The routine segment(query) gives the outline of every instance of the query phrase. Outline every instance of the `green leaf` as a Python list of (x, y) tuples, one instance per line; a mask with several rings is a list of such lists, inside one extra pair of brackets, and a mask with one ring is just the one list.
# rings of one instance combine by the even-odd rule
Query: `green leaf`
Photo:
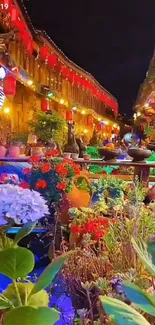
[(150, 325), (146, 319), (139, 313), (130, 306), (119, 300), (112, 298), (108, 297), (100, 296), (100, 299), (105, 312), (106, 312), (107, 315), (111, 316), (111, 317), (116, 324), (121, 325)]
[(149, 242), (148, 241), (147, 246), (148, 252), (151, 256), (152, 260), (152, 262), (155, 266), (155, 241), (154, 240)]
[(6, 314), (4, 321), (4, 325), (54, 325), (59, 319), (59, 314), (55, 309), (51, 309), (47, 307), (41, 307), (37, 309), (30, 306), (21, 306), (23, 307), (15, 308), (13, 309)]
[(60, 256), (59, 258), (50, 263), (39, 278), (37, 282), (35, 284), (33, 289), (32, 290), (31, 295), (36, 293), (45, 288), (52, 282), (59, 271), (63, 265), (66, 259), (67, 255), (67, 254)]
[(25, 248), (17, 247), (11, 247), (13, 248), (9, 248), (2, 251), (0, 251), (0, 273), (14, 280), (20, 277), (24, 277), (33, 270), (35, 262), (34, 259), (32, 252)]
[(5, 233), (1, 232), (0, 233), (0, 251), (5, 249), (8, 248), (12, 247), (14, 243), (12, 239), (8, 238)]
[(16, 235), (14, 241), (15, 244), (17, 244), (20, 240), (26, 236), (31, 233), (34, 228), (36, 224), (35, 222), (30, 222), (26, 224), (25, 224)]
[(155, 276), (155, 267), (152, 262), (152, 259), (148, 252), (147, 245), (144, 243), (140, 242), (137, 244), (135, 240), (132, 238), (131, 242), (132, 242), (133, 247), (142, 263), (143, 263), (143, 265), (152, 276)]
[(10, 307), (13, 307), (13, 303), (12, 305), (11, 301), (8, 300), (5, 296), (1, 295), (0, 296), (0, 310), (12, 308)]
[(124, 289), (127, 296), (133, 303), (137, 305), (138, 308), (149, 314), (153, 316), (155, 316), (155, 301), (153, 298), (153, 297), (146, 293), (136, 285), (125, 281), (123, 284)]

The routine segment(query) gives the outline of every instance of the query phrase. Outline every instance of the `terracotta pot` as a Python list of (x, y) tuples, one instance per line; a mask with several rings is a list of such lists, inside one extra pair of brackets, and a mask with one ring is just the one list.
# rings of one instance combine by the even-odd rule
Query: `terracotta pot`
[(19, 146), (11, 146), (9, 149), (9, 157), (14, 158), (18, 158), (20, 155), (20, 150)]
[(71, 153), (64, 152), (63, 155), (63, 157), (69, 159), (71, 157)]
[(87, 154), (84, 154), (83, 156), (84, 160), (90, 160), (91, 159), (91, 155)]
[(86, 175), (82, 174), (81, 174), (74, 177), (72, 183), (72, 191), (69, 193), (65, 193), (64, 197), (63, 195), (63, 199), (60, 203), (59, 207), (60, 215), (60, 219), (62, 224), (69, 224), (70, 220), (70, 217), (68, 213), (69, 208), (75, 208), (88, 207), (91, 201), (91, 197), (90, 193), (85, 190), (84, 190), (77, 188), (75, 182), (80, 178), (81, 178), (85, 179), (88, 185), (90, 185), (90, 182)]
[(78, 159), (79, 155), (78, 153), (72, 153), (71, 155), (72, 159)]
[(0, 149), (0, 157), (5, 157), (7, 149), (3, 146), (1, 144)]

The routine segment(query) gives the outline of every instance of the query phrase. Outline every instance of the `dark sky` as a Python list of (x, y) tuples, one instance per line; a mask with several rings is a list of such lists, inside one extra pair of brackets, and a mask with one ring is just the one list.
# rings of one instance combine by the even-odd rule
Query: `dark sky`
[(135, 101), (140, 84), (142, 83), (148, 68), (149, 62), (153, 53), (153, 49), (155, 44), (155, 0), (57, 0), (25, 0), (24, 2), (28, 9), (29, 14), (33, 23), (37, 28), (44, 29), (61, 50), (72, 60), (84, 69), (88, 71), (108, 90), (116, 97), (119, 103), (121, 113), (130, 116), (132, 115), (133, 102)]

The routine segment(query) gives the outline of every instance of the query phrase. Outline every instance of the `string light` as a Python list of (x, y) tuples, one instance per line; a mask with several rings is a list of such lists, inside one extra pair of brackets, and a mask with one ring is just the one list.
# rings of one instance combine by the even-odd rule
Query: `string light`
[(85, 133), (83, 134), (85, 134), (89, 133), (88, 132), (87, 128), (86, 130), (85, 128), (83, 132)]
[(5, 114), (9, 114), (10, 113), (10, 109), (11, 108), (8, 107), (4, 108), (4, 112)]
[(101, 121), (102, 120), (99, 116), (98, 119), (98, 121)]
[(32, 86), (33, 82), (32, 80), (28, 80), (27, 82), (28, 86)]
[(86, 114), (86, 111), (84, 110), (82, 110), (81, 114), (84, 115)]
[(77, 110), (77, 107), (75, 106), (71, 109), (75, 111)]
[(60, 99), (60, 103), (62, 106), (65, 102), (65, 100), (64, 99)]

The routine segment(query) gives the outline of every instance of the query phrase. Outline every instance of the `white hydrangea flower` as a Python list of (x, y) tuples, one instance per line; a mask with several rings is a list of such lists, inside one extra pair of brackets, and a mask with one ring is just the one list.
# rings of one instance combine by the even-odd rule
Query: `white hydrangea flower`
[(8, 184), (4, 184), (0, 185), (0, 225), (4, 225), (8, 223), (8, 218), (13, 219), (16, 224), (26, 223), (31, 221), (34, 222), (38, 221), (41, 218), (49, 214), (48, 206), (47, 205), (45, 199), (41, 196), (39, 192), (28, 189), (24, 189), (18, 186), (16, 186)]

